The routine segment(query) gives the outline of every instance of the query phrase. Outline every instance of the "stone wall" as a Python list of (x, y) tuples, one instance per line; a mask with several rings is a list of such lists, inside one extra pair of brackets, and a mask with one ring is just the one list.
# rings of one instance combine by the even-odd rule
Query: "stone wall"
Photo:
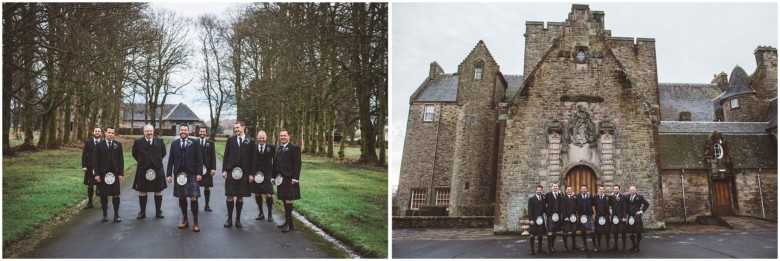
[(761, 206), (762, 206), (760, 194), (763, 193), (764, 200), (763, 201), (764, 211), (768, 219), (777, 219), (777, 169), (772, 169), (768, 170), (764, 169), (761, 170), (761, 190), (759, 193), (758, 184), (758, 169), (745, 169), (743, 170), (735, 170), (735, 184), (737, 194), (735, 199), (737, 215), (742, 215), (758, 217), (763, 217)]
[[(399, 189), (396, 194), (395, 203), (399, 208), (399, 212), (404, 213), (410, 206), (411, 190), (418, 189), (424, 189), (427, 195), (425, 205), (435, 205), (435, 188), (449, 188), (451, 184), (452, 169), (455, 144), (452, 139), (455, 134), (455, 128), (459, 107), (454, 103), (421, 103), (415, 102), (410, 105), (400, 176), (399, 181)], [(433, 122), (423, 122), (424, 104), (435, 104), (435, 114)], [(397, 216), (400, 213), (392, 213)]]
[(430, 216), (426, 217), (421, 216), (417, 217), (393, 217), (392, 222), (392, 229), (418, 229), (441, 228), (489, 228), (493, 226), (493, 216), (480, 216), (458, 217), (438, 217)]
[(762, 105), (766, 106), (770, 100), (778, 96), (777, 89), (778, 77), (778, 72), (777, 67), (778, 63), (777, 56), (777, 52), (776, 48), (766, 46), (759, 46), (754, 52), (757, 66), (756, 70), (751, 76), (751, 85), (757, 93), (757, 98)]
[[(761, 114), (765, 109), (767, 103), (763, 103), (759, 102), (755, 94), (745, 94), (733, 96), (721, 101), (721, 107), (723, 111), (724, 119), (727, 122), (759, 122), (762, 117)], [(738, 99), (738, 107), (731, 109), (731, 99)]]
[[(686, 213), (688, 222), (695, 222), (697, 216), (707, 216), (711, 215), (711, 207), (709, 191), (708, 170), (685, 170), (683, 175), (683, 170), (678, 170), (663, 170), (661, 173), (662, 187), (662, 191), (664, 199), (664, 205), (659, 207), (665, 208), (666, 217), (665, 222), (676, 222), (680, 223), (684, 222)], [(684, 206), (683, 203), (683, 189), (681, 183), (681, 173), (684, 178)]]

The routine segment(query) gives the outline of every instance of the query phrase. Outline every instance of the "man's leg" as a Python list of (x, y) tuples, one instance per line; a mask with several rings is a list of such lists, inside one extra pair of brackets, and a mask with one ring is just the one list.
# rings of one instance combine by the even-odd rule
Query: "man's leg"
[(190, 202), (191, 206), (191, 210), (193, 217), (194, 224), (193, 227), (193, 231), (196, 232), (200, 232), (199, 222), (198, 217), (198, 213), (199, 209), (198, 204), (198, 197), (191, 197)]
[(103, 214), (102, 222), (106, 222), (108, 221), (107, 217), (108, 201), (108, 197), (106, 196), (100, 196), (101, 206)]
[(636, 236), (636, 242), (637, 240), (636, 246), (634, 250), (635, 252), (639, 252), (640, 248), (640, 243), (642, 238), (642, 234), (640, 233), (636, 233), (635, 238)]
[(87, 187), (87, 196), (88, 202), (86, 206), (85, 205), (85, 209), (89, 209), (93, 208), (93, 204), (92, 200), (94, 193), (94, 185), (92, 184), (88, 184)]
[[(258, 217), (254, 219), (257, 220), (261, 220), (265, 219), (265, 217), (263, 213), (262, 206), (263, 199), (262, 198), (262, 194), (255, 193), (255, 199), (259, 212)], [(270, 213), (269, 214), (270, 216)]]
[(224, 223), (224, 227), (232, 227), (233, 225), (232, 217), (233, 213), (234, 205), (233, 197), (229, 196), (228, 195), (226, 202), (228, 213), (228, 218), (225, 224)]
[(236, 210), (235, 225), (237, 228), (242, 228), (242, 224), (240, 220), (243, 206), (243, 197), (239, 196), (238, 198), (237, 196), (237, 201), (235, 206)]
[(209, 205), (211, 192), (210, 187), (206, 187), (204, 188), (205, 200), (205, 205), (204, 210), (208, 212), (212, 212), (212, 210)]
[(273, 206), (273, 198), (271, 194), (266, 194), (266, 203), (268, 215), (267, 219), (269, 223), (274, 221), (272, 212)]
[(137, 216), (137, 219), (143, 219), (146, 217), (145, 213), (147, 202), (147, 193), (145, 192), (139, 192), (139, 199), (140, 211)]
[(182, 196), (181, 196), (178, 201), (179, 201), (179, 205), (182, 215), (182, 221), (179, 225), (178, 228), (183, 229), (189, 227), (187, 211), (187, 198)]
[(164, 218), (164, 216), (162, 214), (161, 207), (163, 195), (162, 197), (162, 191), (158, 192), (155, 192), (154, 198), (155, 206), (155, 210), (156, 212), (155, 217), (158, 218)]
[(293, 218), (292, 220), (293, 205), (293, 201), (291, 200), (284, 200), (285, 214), (285, 225), (282, 229), (282, 232), (287, 232), (293, 229), (294, 229)]
[(530, 240), (529, 238), (530, 243), (530, 247), (531, 251), (530, 255), (535, 255), (535, 246), (534, 248), (535, 243), (535, 239), (534, 235), (530, 235)]
[(112, 202), (114, 209), (114, 222), (121, 222), (121, 219), (118, 214), (119, 213), (120, 197), (118, 196), (113, 196), (112, 198)]

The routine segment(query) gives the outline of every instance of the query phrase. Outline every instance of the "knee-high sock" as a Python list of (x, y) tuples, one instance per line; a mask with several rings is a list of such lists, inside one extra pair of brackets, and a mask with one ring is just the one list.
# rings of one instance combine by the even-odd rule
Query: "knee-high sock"
[(197, 198), (196, 200), (192, 200), (190, 201), (191, 205), (191, 210), (194, 221), (196, 224), (198, 221), (198, 203)]
[(211, 191), (207, 186), (205, 190), (204, 188), (205, 200), (205, 205), (208, 206), (209, 206), (210, 197)]
[(583, 240), (583, 247), (586, 248), (587, 248), (587, 244), (586, 233), (585, 231), (581, 231), (581, 236)]
[(552, 248), (554, 245), (555, 240), (555, 236), (554, 234), (552, 235), (548, 235), (547, 241), (548, 243), (548, 249)]
[(104, 218), (106, 215), (107, 217), (108, 201), (108, 197), (106, 196), (100, 196), (101, 206)]
[(120, 202), (120, 197), (118, 196), (113, 196), (112, 198), (112, 202), (114, 210), (114, 216), (117, 217), (118, 217), (119, 208)]
[(243, 206), (243, 201), (237, 201), (235, 206), (236, 208), (236, 220), (238, 220), (240, 219)]
[(542, 242), (543, 242), (542, 240), (543, 236), (537, 236), (538, 245), (538, 249), (541, 250), (542, 250), (542, 244), (543, 246)]
[(568, 235), (565, 233), (564, 232), (562, 239), (562, 240), (564, 244), (565, 249), (569, 250), (568, 249)]
[(591, 233), (590, 235), (591, 235), (592, 244), (595, 248), (596, 244), (596, 238), (595, 233)]
[(272, 214), (273, 202), (272, 198), (271, 196), (267, 196), (266, 199), (266, 204), (268, 215), (269, 219), (270, 218)]
[(574, 232), (570, 235), (571, 237), (571, 241), (572, 245), (571, 246), (573, 250), (576, 246), (576, 231)]
[(261, 214), (263, 213), (262, 208), (262, 196), (260, 195), (256, 195), (255, 198), (256, 203), (260, 213)]
[(641, 233), (637, 233), (636, 236), (636, 241), (637, 241), (636, 245), (639, 246), (640, 243), (642, 238)]
[[(605, 240), (606, 246), (605, 248), (609, 248), (610, 244), (610, 237), (608, 233), (607, 233), (603, 236), (605, 236)], [(601, 240), (599, 237), (599, 241)]]
[(625, 249), (626, 245), (626, 234), (624, 233), (622, 233), (622, 239), (623, 245), (622, 243), (622, 248)]
[(182, 214), (185, 219), (186, 219), (188, 215), (187, 214), (187, 202), (186, 198), (179, 198), (179, 206)]
[(145, 213), (147, 202), (147, 200), (148, 196), (143, 196), (139, 195), (139, 199), (140, 209), (141, 213)]
[(162, 197), (164, 196), (160, 195), (156, 195), (154, 196), (155, 210), (157, 214), (161, 213), (161, 209)]
[(633, 234), (629, 236), (631, 237), (630, 238), (632, 242), (632, 247), (636, 246), (636, 244), (635, 235)]
[(87, 192), (88, 198), (87, 196), (88, 202), (88, 204), (92, 205), (92, 198), (94, 194), (94, 186), (92, 185), (87, 185)]
[(292, 204), (290, 203), (286, 203), (284, 204), (285, 212), (285, 224), (290, 225), (292, 222)]
[(594, 247), (600, 247), (601, 237), (601, 235), (597, 233), (594, 233), (595, 238), (592, 238), (593, 243)]
[(614, 245), (615, 248), (619, 247), (618, 246), (618, 233), (613, 233)]
[(535, 249), (534, 246), (535, 242), (535, 238), (532, 234), (530, 237), (531, 252), (533, 253)]
[(228, 213), (228, 220), (232, 220), (234, 204), (234, 201), (226, 201), (227, 205)]

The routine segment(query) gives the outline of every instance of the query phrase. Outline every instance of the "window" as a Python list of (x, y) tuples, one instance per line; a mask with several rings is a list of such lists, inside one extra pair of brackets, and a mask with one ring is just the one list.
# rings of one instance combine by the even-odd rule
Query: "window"
[(434, 119), (434, 105), (430, 104), (426, 104), (425, 106), (424, 104), (424, 117), (423, 121), (426, 122), (432, 122)]
[(581, 62), (585, 60), (585, 55), (584, 51), (581, 50), (577, 52), (577, 60)]
[(418, 190), (412, 190), (411, 204), (410, 208), (413, 210), (417, 210), (425, 201), (425, 194), (424, 190), (420, 189), (416, 189)]
[(450, 198), (450, 190), (451, 189), (447, 188), (436, 189), (436, 200), (435, 204), (438, 206), (449, 206)]
[(738, 99), (736, 98), (732, 99), (731, 100), (731, 108), (738, 108), (739, 106)]
[(470, 116), (469, 121), (470, 125), (476, 125), (476, 116)]
[(718, 159), (722, 159), (723, 155), (723, 149), (721, 144), (717, 143), (714, 146), (714, 153), (716, 158)]
[(483, 79), (482, 78), (482, 72), (483, 68), (479, 67), (475, 69), (475, 74), (474, 79), (479, 80)]

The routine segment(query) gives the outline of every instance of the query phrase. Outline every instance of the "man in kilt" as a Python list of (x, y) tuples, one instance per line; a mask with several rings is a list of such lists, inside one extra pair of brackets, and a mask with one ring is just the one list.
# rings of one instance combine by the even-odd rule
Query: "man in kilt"
[(595, 236), (593, 233), (595, 228), (592, 216), (593, 216), (593, 209), (594, 203), (592, 195), (588, 191), (588, 186), (582, 185), (580, 189), (580, 193), (577, 197), (578, 218), (578, 222), (580, 226), (581, 232), (581, 236), (583, 240), (583, 245), (580, 249), (580, 251), (586, 251), (589, 257), (591, 255), (588, 251), (586, 234), (590, 235), (593, 242), (595, 242)]
[(249, 185), (253, 180), (253, 175), (249, 175), (252, 164), (251, 159), (252, 152), (255, 148), (255, 142), (244, 134), (245, 124), (240, 121), (236, 121), (233, 131), (236, 135), (228, 138), (224, 152), (222, 174), (225, 179), (225, 191), (228, 214), (228, 219), (223, 227), (230, 227), (233, 225), (232, 218), (234, 206), (234, 196), (236, 199), (235, 207), (236, 211), (236, 222), (235, 227), (242, 228), (240, 220), (241, 213), (243, 206), (243, 198), (251, 196)]
[(553, 183), (551, 192), (546, 193), (546, 205), (547, 225), (548, 239), (547, 237), (548, 247), (548, 255), (555, 251), (554, 245), (555, 243), (556, 233), (562, 231), (564, 214), (563, 216), (562, 211), (564, 200), (564, 195), (559, 189), (558, 183)]
[(579, 248), (575, 244), (576, 237), (577, 225), (577, 200), (574, 194), (571, 186), (566, 186), (566, 192), (567, 194), (564, 198), (562, 208), (563, 218), (563, 229), (564, 237), (563, 235), (564, 248), (565, 252), (569, 250), (567, 240), (568, 237), (571, 236), (572, 250)]
[(610, 230), (613, 234), (615, 244), (613, 250), (616, 251), (618, 250), (618, 234), (622, 234), (622, 250), (625, 251), (626, 249), (626, 227), (628, 208), (628, 198), (620, 192), (621, 188), (619, 185), (613, 185), (613, 194), (611, 197), (610, 204), (612, 216), (611, 219), (612, 224)]
[(632, 241), (632, 246), (631, 250), (635, 252), (639, 252), (639, 247), (641, 240), (641, 234), (644, 230), (643, 226), (642, 217), (643, 212), (646, 211), (649, 206), (649, 202), (642, 196), (637, 194), (636, 186), (630, 186), (630, 195), (628, 201), (628, 220), (627, 232)]
[(204, 187), (205, 204), (204, 211), (213, 212), (209, 205), (210, 199), (211, 189), (209, 188), (213, 187), (213, 177), (216, 172), (216, 160), (214, 142), (206, 139), (207, 131), (207, 127), (200, 127), (198, 133), (200, 138), (198, 142), (200, 145), (202, 150), (204, 171), (203, 176), (199, 184), (200, 187)]
[[(277, 197), (284, 202), (285, 214), (285, 222), (278, 227), (282, 229), (282, 232), (287, 232), (295, 228), (292, 220), (293, 201), (301, 198), (299, 184), (299, 180), (301, 168), (301, 151), (299, 146), (290, 142), (290, 137), (289, 133), (286, 129), (282, 129), (279, 134), (280, 146), (277, 151), (275, 158), (274, 171), (274, 178), (278, 175), (282, 178), (282, 183), (277, 188)], [(271, 181), (276, 182), (275, 179)]]
[(120, 202), (120, 181), (123, 179), (124, 161), (121, 142), (114, 140), (114, 127), (106, 127), (106, 139), (100, 142), (97, 146), (94, 159), (95, 177), (98, 189), (98, 196), (100, 196), (103, 214), (102, 222), (107, 222), (108, 196), (112, 196), (112, 203), (114, 211), (114, 222), (122, 222), (118, 214)]
[(155, 218), (164, 218), (161, 210), (162, 196), (162, 192), (167, 186), (165, 179), (164, 167), (162, 161), (166, 154), (165, 145), (162, 139), (154, 137), (154, 128), (150, 125), (143, 126), (144, 136), (135, 140), (132, 149), (132, 156), (137, 162), (137, 168), (134, 180), (133, 187), (139, 194), (140, 211), (136, 219), (144, 219), (146, 216), (147, 192), (154, 192), (155, 214)]
[(167, 182), (170, 183), (175, 179), (174, 190), (174, 196), (179, 198), (179, 204), (183, 218), (178, 227), (182, 229), (189, 227), (187, 212), (187, 198), (190, 198), (190, 207), (193, 217), (194, 224), (193, 229), (194, 232), (200, 232), (198, 220), (198, 197), (200, 197), (200, 191), (198, 183), (202, 178), (202, 159), (200, 144), (196, 140), (188, 138), (189, 126), (185, 125), (179, 126), (180, 134), (180, 138), (173, 141), (170, 147), (170, 155), (167, 166)]
[(601, 238), (603, 234), (606, 239), (606, 249), (610, 248), (609, 247), (610, 218), (610, 214), (609, 210), (610, 206), (610, 197), (607, 195), (605, 195), (605, 187), (602, 185), (598, 185), (598, 193), (594, 199), (595, 203), (596, 218), (595, 222), (596, 230), (596, 241), (594, 241), (594, 252), (597, 252), (601, 250)]
[(273, 168), (273, 162), (276, 153), (275, 146), (267, 143), (267, 133), (261, 130), (257, 134), (257, 148), (253, 150), (251, 175), (262, 174), (262, 179), (258, 176), (254, 177), (254, 182), (251, 186), (251, 190), (255, 195), (255, 200), (259, 210), (259, 216), (254, 220), (261, 220), (265, 219), (262, 208), (262, 204), (263, 200), (262, 196), (265, 195), (268, 215), (267, 220), (269, 222), (273, 222), (272, 207), (273, 209), (273, 187), (271, 183)]
[(94, 192), (94, 188), (96, 183), (94, 176), (94, 162), (95, 150), (97, 146), (101, 141), (100, 137), (102, 132), (100, 127), (95, 127), (92, 134), (94, 138), (85, 140), (83, 147), (82, 156), (82, 169), (84, 172), (84, 177), (83, 184), (87, 186), (87, 196), (88, 202), (85, 209), (89, 209), (93, 208), (93, 204), (92, 200)]
[(534, 246), (535, 242), (534, 237), (537, 238), (539, 243), (537, 252), (542, 253), (550, 254), (542, 249), (542, 238), (546, 231), (544, 222), (545, 204), (545, 199), (543, 195), (543, 188), (541, 185), (537, 185), (535, 189), (535, 195), (530, 197), (528, 200), (528, 204), (527, 208), (528, 212), (528, 217), (530, 224), (529, 228), (531, 251), (530, 255), (535, 255)]

